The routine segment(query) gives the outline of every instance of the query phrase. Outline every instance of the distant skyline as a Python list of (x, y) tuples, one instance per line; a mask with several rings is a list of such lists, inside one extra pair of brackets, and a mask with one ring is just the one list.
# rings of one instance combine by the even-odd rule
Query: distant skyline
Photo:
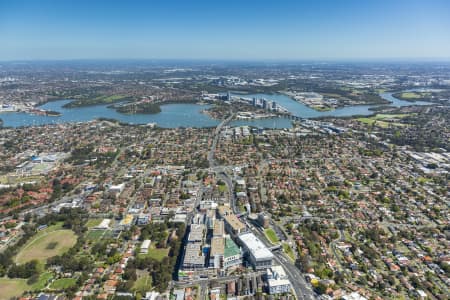
[(78, 0), (70, 1), (58, 0), (14, 1), (0, 0), (0, 61), (15, 60), (115, 59), (184, 59), (207, 60), (436, 60), (450, 60), (450, 0), (388, 0), (254, 1), (149, 1), (94, 1)]

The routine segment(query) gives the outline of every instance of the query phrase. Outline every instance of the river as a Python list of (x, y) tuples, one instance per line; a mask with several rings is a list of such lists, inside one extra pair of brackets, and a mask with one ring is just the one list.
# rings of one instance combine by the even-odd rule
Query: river
[[(62, 106), (72, 100), (59, 100), (46, 103), (40, 107), (43, 109), (60, 112), (61, 116), (46, 116), (15, 112), (1, 113), (0, 118), (4, 122), (3, 126), (8, 127), (15, 127), (39, 125), (73, 122), (84, 122), (99, 118), (109, 118), (132, 124), (145, 124), (155, 122), (160, 127), (166, 128), (187, 127), (213, 127), (219, 124), (219, 121), (211, 118), (201, 111), (211, 106), (188, 103), (190, 104), (169, 104), (161, 105), (161, 112), (157, 114), (135, 114), (131, 115), (119, 113), (113, 109), (107, 107), (107, 105), (99, 105), (86, 107), (68, 108)], [(326, 116), (334, 116), (338, 117), (356, 115), (369, 115), (374, 112), (369, 109), (377, 106), (375, 105), (360, 105), (341, 108), (332, 111), (320, 112), (310, 108), (303, 104), (298, 102), (287, 96), (282, 94), (250, 94), (246, 95), (239, 95), (248, 98), (256, 97), (269, 99), (275, 101), (282, 106), (288, 109), (293, 115), (305, 118), (312, 118)], [(289, 128), (292, 126), (291, 121), (285, 118), (272, 118), (270, 119), (246, 120), (238, 120), (231, 122), (231, 125), (237, 126), (242, 125), (248, 125), (267, 128)], [(391, 93), (382, 93), (381, 96), (385, 99), (392, 102), (391, 106), (430, 105), (430, 103), (418, 101), (414, 102), (403, 101), (393, 97)]]
[(13, 127), (59, 123), (74, 122), (83, 122), (93, 120), (99, 118), (109, 118), (132, 124), (144, 124), (156, 122), (158, 126), (167, 128), (184, 127), (215, 127), (219, 122), (200, 112), (209, 107), (208, 105), (188, 104), (171, 104), (161, 105), (161, 112), (157, 114), (122, 114), (113, 109), (107, 107), (107, 105), (100, 105), (84, 107), (68, 108), (62, 106), (72, 100), (60, 100), (49, 102), (41, 106), (42, 109), (60, 112), (61, 116), (50, 116), (36, 115), (25, 113), (4, 113), (0, 114), (0, 118), (4, 120), (4, 127), (9, 126)]

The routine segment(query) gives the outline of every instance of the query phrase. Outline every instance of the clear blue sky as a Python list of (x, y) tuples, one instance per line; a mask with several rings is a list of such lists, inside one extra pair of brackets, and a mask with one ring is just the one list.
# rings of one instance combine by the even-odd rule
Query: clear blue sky
[(0, 0), (0, 60), (45, 59), (148, 58), (203, 59), (300, 60), (323, 59), (337, 60), (356, 59), (450, 59), (450, 0), (328, 0), (293, 1), (213, 0), (206, 1), (184, 0), (180, 1), (86, 0), (38, 0), (32, 1), (10, 0)]

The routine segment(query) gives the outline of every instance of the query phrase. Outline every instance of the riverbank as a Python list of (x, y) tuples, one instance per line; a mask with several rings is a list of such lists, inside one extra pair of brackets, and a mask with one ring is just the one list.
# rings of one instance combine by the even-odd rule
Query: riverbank
[(61, 114), (60, 112), (52, 110), (47, 110), (39, 108), (39, 106), (31, 106), (29, 107), (15, 108), (11, 110), (0, 110), (0, 114), (7, 115), (7, 114), (16, 113), (24, 113), (34, 115), (54, 116), (60, 116)]
[(432, 92), (421, 92), (413, 91), (409, 91), (407, 92), (397, 92), (392, 94), (392, 96), (398, 99), (411, 102), (412, 104), (416, 101), (430, 101), (432, 96)]
[(38, 109), (35, 109), (28, 111), (28, 113), (37, 115), (41, 115), (53, 117), (56, 117), (61, 115), (61, 113), (57, 111), (47, 110)]
[(113, 104), (119, 102), (131, 101), (135, 99), (131, 96), (119, 95), (115, 95), (107, 96), (101, 95), (103, 96), (98, 96), (93, 98), (75, 99), (68, 103), (63, 106), (65, 108), (71, 108), (84, 107), (100, 105), (105, 104)]
[[(34, 115), (26, 112), (9, 112), (1, 115), (5, 127), (39, 126), (40, 125), (73, 122), (85, 122), (104, 117), (104, 118), (115, 119), (123, 123), (140, 124), (157, 123), (159, 127), (167, 128), (186, 127), (213, 127), (229, 114), (231, 108), (235, 111), (258, 113), (245, 104), (234, 103), (230, 108), (230, 104), (211, 102), (217, 104), (213, 106), (192, 99), (179, 101), (163, 101), (156, 103), (160, 106), (161, 112), (152, 114), (133, 113), (129, 114), (120, 113), (106, 105), (100, 105), (72, 108), (66, 108), (66, 104), (73, 100), (62, 100), (49, 102), (39, 108), (45, 110), (59, 112), (59, 116)], [(374, 105), (358, 105), (341, 108), (332, 111), (320, 112), (306, 106), (283, 94), (247, 94), (249, 98), (264, 98), (277, 103), (288, 110), (292, 116), (308, 119), (323, 117), (329, 117), (338, 118), (350, 116), (364, 116), (373, 115), (375, 110), (381, 106)], [(262, 127), (267, 126), (275, 128), (285, 128), (282, 126), (290, 126), (290, 122), (285, 122), (283, 118), (266, 118), (262, 120), (248, 119), (238, 121), (239, 126), (250, 124), (255, 124)], [(434, 105), (435, 103), (417, 101), (413, 103), (397, 99), (390, 93), (383, 93), (379, 95), (392, 107), (424, 105)]]
[(73, 100), (70, 102), (63, 105), (63, 108), (78, 108), (95, 106), (109, 104), (106, 107), (114, 110), (120, 113), (129, 115), (138, 114), (150, 115), (151, 114), (157, 114), (161, 112), (161, 105), (174, 104), (192, 104), (205, 105), (209, 104), (199, 100), (192, 99), (186, 100), (158, 100), (151, 102), (147, 100), (139, 101), (131, 101), (134, 100), (132, 97), (119, 97), (119, 94), (114, 96), (110, 96), (105, 98), (102, 96), (87, 102), (83, 100)]
[(113, 107), (117, 112), (127, 114), (156, 114), (161, 112), (161, 107), (157, 104), (145, 102), (146, 103), (132, 103), (115, 107), (114, 105)]

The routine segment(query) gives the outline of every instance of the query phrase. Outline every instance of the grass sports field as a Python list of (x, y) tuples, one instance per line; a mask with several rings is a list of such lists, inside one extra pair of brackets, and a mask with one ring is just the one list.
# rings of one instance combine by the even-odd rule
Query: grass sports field
[(102, 220), (103, 219), (89, 219), (87, 223), (86, 224), (86, 228), (87, 226), (89, 230), (90, 229), (100, 224)]
[(157, 248), (151, 247), (148, 252), (147, 254), (139, 254), (139, 256), (143, 257), (147, 256), (159, 261), (162, 261), (163, 258), (168, 256), (169, 250), (168, 248)]
[(25, 279), (14, 279), (0, 278), (0, 299), (10, 299), (10, 298), (22, 295), (23, 292), (28, 289), (28, 286)]
[(424, 98), (426, 97), (430, 97), (431, 95), (431, 93), (427, 92), (404, 92), (400, 94), (400, 97), (404, 99), (411, 99), (411, 100)]
[(74, 232), (70, 230), (58, 229), (55, 228), (57, 230), (51, 230), (53, 228), (48, 228), (49, 230), (39, 233), (34, 237), (20, 250), (15, 259), (16, 263), (21, 264), (35, 259), (44, 263), (49, 258), (64, 253), (74, 245), (75, 245), (77, 238)]
[(28, 285), (26, 279), (18, 279), (0, 278), (0, 300), (4, 300), (9, 299), (13, 297), (17, 297), (22, 295), (24, 291), (36, 290), (40, 290), (44, 288), (47, 284), (50, 279), (51, 279), (52, 275), (51, 273), (44, 273), (40, 275), (39, 279), (36, 283), (32, 285)]
[(151, 276), (147, 274), (146, 275), (140, 276), (139, 277), (135, 282), (132, 288), (133, 291), (140, 292), (141, 294), (145, 294), (145, 292), (151, 290), (152, 286), (151, 284), (152, 280)]
[(408, 126), (406, 125), (408, 124), (395, 122), (395, 120), (399, 120), (409, 115), (414, 115), (412, 114), (377, 114), (377, 115), (370, 117), (362, 117), (357, 119), (358, 121), (369, 125), (373, 125), (374, 123), (378, 126), (383, 128), (387, 128), (390, 125), (400, 127)]
[(106, 239), (111, 237), (112, 236), (112, 232), (109, 230), (89, 230), (85, 235), (88, 240), (95, 241), (102, 239)]
[(50, 285), (50, 289), (58, 290), (62, 290), (70, 287), (75, 285), (77, 280), (74, 278), (62, 278), (56, 280)]

